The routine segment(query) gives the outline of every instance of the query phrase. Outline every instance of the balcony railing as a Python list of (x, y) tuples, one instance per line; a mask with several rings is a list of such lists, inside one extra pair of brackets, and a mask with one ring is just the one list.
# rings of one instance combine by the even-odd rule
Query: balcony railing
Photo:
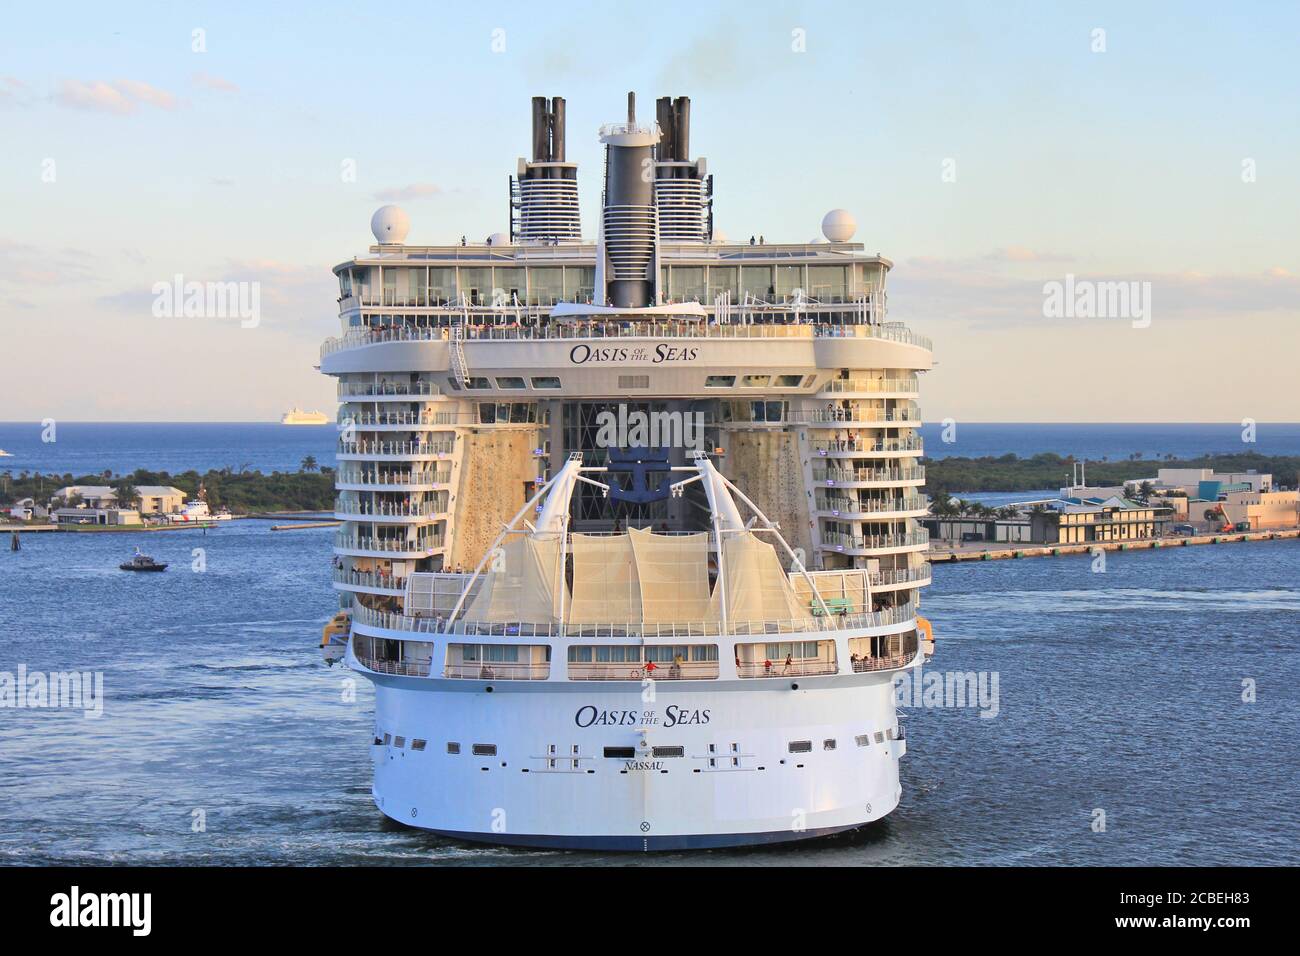
[(819, 391), (818, 395), (861, 392), (866, 393), (884, 393), (888, 392), (911, 393), (919, 392), (919, 382), (916, 377), (908, 378), (880, 379), (833, 379), (824, 384)]
[(845, 409), (837, 408), (817, 410), (792, 410), (786, 415), (786, 420), (793, 423), (820, 424), (843, 426), (859, 423), (869, 424), (883, 422), (921, 423), (921, 414), (919, 409), (896, 409), (890, 410), (868, 409)]
[(427, 485), (446, 484), (450, 482), (450, 471), (437, 471), (375, 472), (359, 472), (340, 469), (336, 476), (336, 482), (340, 485), (364, 485), (381, 487), (403, 485)]
[(652, 669), (642, 662), (569, 662), (567, 673), (568, 679), (576, 681), (645, 680), (692, 680), (717, 679), (720, 673), (718, 661), (684, 661), (680, 663), (656, 663)]
[(372, 572), (363, 572), (344, 569), (335, 569), (333, 576), (334, 583), (350, 586), (376, 588), (397, 591), (405, 591), (406, 577)]
[(930, 500), (925, 496), (912, 496), (882, 499), (862, 499), (826, 496), (820, 496), (815, 500), (818, 512), (831, 512), (841, 514), (866, 514), (928, 510)]
[(828, 547), (853, 550), (872, 550), (927, 545), (930, 539), (929, 532), (924, 530), (892, 535), (858, 536), (826, 531), (822, 536), (823, 547)]
[(345, 427), (351, 425), (360, 428), (379, 426), (403, 426), (412, 427), (475, 422), (476, 417), (474, 412), (431, 412), (419, 413), (403, 412), (397, 413), (359, 414), (345, 415), (340, 424)]
[(499, 680), (547, 680), (550, 674), (550, 663), (535, 664), (504, 662), (466, 662), (458, 664), (448, 664), (444, 666), (443, 677), (453, 679)]
[(376, 506), (369, 506), (354, 502), (340, 501), (335, 503), (334, 513), (365, 518), (433, 518), (447, 514), (447, 506), (445, 502), (433, 502), (407, 505), (387, 504)]
[(340, 440), (338, 447), (338, 454), (408, 456), (444, 455), (452, 453), (454, 442), (416, 442), (408, 441), (394, 442), (372, 441), (354, 441)]
[(738, 666), (738, 675), (743, 678), (810, 676), (833, 674), (838, 672), (838, 666), (835, 661), (817, 660), (794, 660), (787, 664), (784, 660), (775, 661), (764, 660), (762, 661), (742, 661)]
[(914, 631), (903, 634), (898, 653), (881, 657), (861, 656), (851, 660), (851, 667), (854, 672), (861, 673), (892, 669), (904, 666), (912, 661), (916, 656), (919, 646), (917, 633)]
[(925, 467), (914, 468), (862, 468), (854, 469), (814, 468), (812, 472), (814, 481), (836, 483), (925, 481)]
[(356, 654), (357, 660), (368, 669), (375, 672), (402, 676), (427, 677), (431, 674), (431, 661), (403, 661), (381, 660)]
[(341, 383), (338, 390), (338, 398), (343, 399), (370, 397), (427, 397), (441, 395), (441, 390), (436, 384), (427, 382), (418, 382), (414, 383)]
[(668, 624), (614, 623), (597, 625), (479, 622), (456, 619), (449, 631), (443, 617), (416, 617), (370, 609), (360, 605), (353, 608), (354, 622), (384, 629), (433, 634), (445, 634), (524, 638), (583, 638), (617, 640), (626, 638), (671, 640), (675, 643), (690, 643), (683, 639), (717, 635), (758, 636), (850, 629), (865, 629), (909, 622), (916, 617), (916, 606), (912, 601), (877, 611), (823, 617), (755, 622), (732, 622), (725, 631), (720, 621), (714, 620)]
[(429, 552), (443, 547), (443, 535), (423, 535), (414, 540), (401, 540), (364, 536), (355, 536), (337, 535), (333, 546), (339, 550), (393, 553), (416, 553)]
[(810, 443), (813, 450), (823, 454), (835, 452), (858, 452), (862, 453), (918, 451), (923, 450), (923, 442), (919, 435), (905, 438), (887, 439), (878, 441), (864, 440), (860, 438), (851, 441), (846, 439), (814, 440)]
[(897, 569), (887, 569), (870, 573), (869, 577), (870, 583), (874, 586), (881, 586), (911, 583), (930, 580), (932, 576), (931, 566), (928, 562), (912, 567)]

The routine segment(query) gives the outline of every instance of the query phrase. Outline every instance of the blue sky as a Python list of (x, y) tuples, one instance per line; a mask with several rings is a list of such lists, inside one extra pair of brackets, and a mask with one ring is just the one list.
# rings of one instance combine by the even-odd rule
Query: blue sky
[[(733, 237), (811, 240), (826, 209), (844, 206), (859, 219), (858, 239), (895, 261), (890, 314), (934, 338), (939, 365), (926, 381), (922, 409), (931, 420), (1297, 420), (1293, 359), (1300, 342), (1300, 121), (1299, 13), (1295, 4), (781, 3), (532, 3), (460, 4), (74, 4), (10, 9), (0, 44), (0, 334), (6, 350), (43, 356), (0, 379), (0, 419), (270, 419), (290, 404), (328, 407), (332, 385), (312, 370), (319, 340), (336, 329), (330, 266), (366, 248), (369, 214), (389, 195), (406, 195), (414, 242), (449, 241), (505, 229), (506, 178), (528, 146), (529, 96), (565, 95), (569, 108), (569, 157), (579, 162), (586, 223), (593, 223), (601, 167), (595, 128), (620, 117), (630, 88), (648, 116), (657, 95), (693, 97), (692, 153), (710, 158), (719, 226)], [(263, 283), (262, 325), (153, 317), (150, 286), (179, 272), (192, 279), (255, 278)], [(1110, 320), (1044, 319), (1042, 285), (1067, 275), (1152, 282), (1151, 328)], [(341, 180), (343, 161), (356, 161), (356, 182)], [(198, 28), (207, 51), (191, 49)]]

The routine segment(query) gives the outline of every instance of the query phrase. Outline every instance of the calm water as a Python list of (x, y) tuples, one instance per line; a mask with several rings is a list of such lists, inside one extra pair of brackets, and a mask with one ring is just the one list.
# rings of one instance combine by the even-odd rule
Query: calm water
[[(106, 469), (126, 475), (138, 468), (173, 472), (244, 467), (264, 471), (295, 471), (308, 454), (325, 464), (333, 463), (337, 426), (284, 426), (274, 423), (58, 423), (55, 442), (43, 442), (40, 423), (0, 423), (0, 446), (14, 455), (0, 460), (0, 471), (97, 474)], [(1025, 458), (1044, 451), (1096, 460), (1122, 460), (1139, 451), (1147, 458), (1194, 457), (1208, 453), (1257, 452), (1270, 455), (1300, 455), (1300, 424), (1260, 424), (1253, 444), (1242, 443), (1242, 429), (1236, 424), (958, 424), (954, 442), (943, 442), (943, 425), (936, 423), (921, 428), (928, 457), (976, 457), (1014, 453)]]
[[(1300, 862), (1300, 725), (1300, 654), (1300, 544), (1296, 540), (1108, 555), (1107, 573), (1093, 574), (1088, 557), (939, 566), (925, 600), (940, 646), (931, 670), (998, 672), (1001, 712), (985, 720), (973, 709), (909, 709), (903, 804), (888, 818), (856, 836), (791, 848), (642, 857), (489, 849), (452, 843), (384, 821), (369, 799), (372, 694), (361, 679), (353, 703), (343, 697), (351, 675), (320, 664), (315, 644), (334, 601), (329, 583), (328, 530), (271, 533), (263, 522), (241, 521), (208, 533), (28, 535), (20, 552), (0, 551), (0, 670), (96, 669), (105, 672), (107, 707), (98, 721), (63, 711), (0, 710), (0, 862), (395, 863), (574, 865), (585, 863), (842, 864), (1247, 864)], [(128, 575), (115, 568), (136, 542), (173, 567), (161, 575)], [(1241, 681), (1257, 680), (1258, 702), (1241, 703)], [(1090, 831), (1094, 807), (1107, 813), (1107, 833)], [(191, 571), (194, 548), (206, 549), (207, 571)], [(206, 810), (206, 833), (190, 831), (194, 810)]]

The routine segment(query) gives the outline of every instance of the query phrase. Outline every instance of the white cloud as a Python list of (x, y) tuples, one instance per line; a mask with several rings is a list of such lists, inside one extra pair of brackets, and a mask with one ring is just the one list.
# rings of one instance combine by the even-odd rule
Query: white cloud
[(53, 99), (58, 104), (69, 108), (110, 113), (117, 115), (129, 115), (135, 113), (141, 104), (150, 105), (163, 110), (172, 110), (179, 107), (180, 101), (171, 93), (143, 82), (133, 80), (95, 81), (63, 80)]
[(197, 72), (192, 75), (192, 80), (195, 84), (215, 91), (235, 93), (241, 89), (237, 84), (224, 78), (203, 72)]

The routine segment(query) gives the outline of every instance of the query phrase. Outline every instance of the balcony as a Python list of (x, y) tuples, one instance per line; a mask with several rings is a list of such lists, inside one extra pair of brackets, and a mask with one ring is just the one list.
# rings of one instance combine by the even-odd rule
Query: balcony
[(920, 516), (928, 513), (929, 499), (925, 496), (894, 497), (879, 499), (864, 499), (823, 495), (819, 495), (815, 502), (818, 513), (823, 516), (852, 520), (859, 516), (877, 517), (883, 515)]
[(850, 535), (834, 532), (823, 532), (821, 548), (844, 553), (867, 553), (899, 549), (928, 547), (930, 538), (928, 530), (917, 530), (912, 532), (889, 535)]
[(865, 468), (847, 469), (814, 467), (812, 471), (814, 481), (825, 483), (827, 486), (868, 485), (913, 484), (923, 484), (925, 480), (925, 467), (901, 468)]
[(924, 444), (919, 436), (874, 440), (858, 437), (852, 440), (842, 439), (814, 440), (810, 442), (812, 450), (822, 457), (873, 456), (884, 457), (903, 454), (922, 454)]
[(383, 523), (396, 523), (433, 521), (447, 516), (447, 505), (443, 502), (430, 502), (419, 504), (403, 505), (393, 504), (367, 505), (355, 502), (340, 501), (335, 503), (334, 514), (340, 520), (359, 520)]
[(333, 583), (344, 589), (359, 589), (371, 592), (390, 594), (401, 594), (405, 593), (406, 578), (387, 574), (340, 569), (333, 571)]
[(738, 666), (738, 675), (742, 678), (772, 678), (806, 676), (820, 676), (838, 673), (838, 664), (832, 660), (794, 660), (788, 663), (783, 660), (775, 661), (766, 660), (760, 661), (742, 661)]
[(359, 441), (339, 440), (337, 454), (340, 459), (356, 458), (406, 460), (425, 458), (440, 458), (452, 453), (454, 442), (374, 441)]
[(547, 680), (550, 675), (550, 663), (535, 664), (504, 662), (464, 662), (457, 664), (445, 664), (442, 676), (449, 679), (500, 680)]
[(427, 557), (443, 547), (443, 535), (421, 535), (412, 540), (381, 537), (338, 534), (334, 542), (334, 550), (338, 552), (363, 556), (400, 557)]
[(786, 421), (791, 423), (843, 427), (857, 425), (867, 427), (892, 423), (914, 425), (921, 425), (921, 414), (918, 408), (902, 408), (890, 410), (876, 409), (848, 409), (836, 408), (815, 410), (791, 410), (786, 417)]
[(340, 401), (365, 398), (380, 400), (394, 399), (405, 400), (438, 396), (442, 394), (441, 389), (435, 384), (427, 382), (413, 383), (344, 383), (339, 385), (337, 394)]
[(871, 394), (883, 394), (892, 393), (902, 395), (918, 394), (919, 390), (919, 380), (915, 377), (875, 379), (833, 379), (824, 384), (817, 394), (818, 398), (832, 395)]
[(336, 486), (337, 490), (418, 491), (436, 490), (437, 486), (450, 484), (450, 471), (425, 470), (389, 472), (362, 471), (340, 469), (336, 476)]
[(658, 680), (710, 680), (719, 678), (719, 665), (717, 661), (684, 661), (679, 663), (655, 663), (652, 669), (647, 662), (569, 662), (567, 674), (568, 679), (574, 681), (640, 681), (649, 679)]
[(406, 412), (392, 412), (388, 413), (375, 413), (343, 414), (339, 427), (350, 426), (359, 430), (406, 429), (422, 429), (440, 426), (475, 423), (476, 415), (472, 412), (426, 412), (422, 413)]

